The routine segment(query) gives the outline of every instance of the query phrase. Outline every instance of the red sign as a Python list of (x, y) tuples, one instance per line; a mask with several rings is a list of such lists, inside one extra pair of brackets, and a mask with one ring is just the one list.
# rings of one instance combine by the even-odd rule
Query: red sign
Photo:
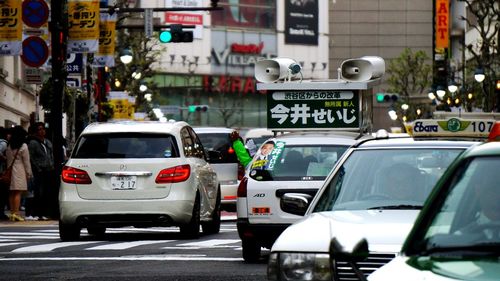
[(235, 43), (231, 44), (231, 51), (235, 53), (252, 54), (259, 54), (261, 53), (263, 48), (264, 48), (264, 43), (262, 42), (258, 45), (254, 44), (250, 44), (246, 45)]
[(171, 23), (175, 23), (189, 25), (202, 25), (203, 23), (203, 15), (197, 14), (178, 13), (170, 12), (166, 12), (165, 15), (165, 22)]
[(449, 0), (436, 0), (436, 18), (435, 22), (436, 26), (435, 27), (435, 42), (436, 48), (449, 48), (449, 17), (450, 19), (449, 10)]
[(226, 93), (238, 93), (249, 94), (257, 92), (256, 87), (256, 80), (252, 77), (245, 77), (223, 76), (216, 77), (212, 76), (203, 76), (203, 87), (204, 91), (210, 92), (210, 91)]

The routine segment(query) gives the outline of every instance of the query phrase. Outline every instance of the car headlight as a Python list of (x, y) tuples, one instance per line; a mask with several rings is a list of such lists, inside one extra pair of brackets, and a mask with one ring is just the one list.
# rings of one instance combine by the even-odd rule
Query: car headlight
[(301, 253), (270, 253), (267, 272), (269, 280), (330, 280), (331, 276), (329, 261), (329, 254)]

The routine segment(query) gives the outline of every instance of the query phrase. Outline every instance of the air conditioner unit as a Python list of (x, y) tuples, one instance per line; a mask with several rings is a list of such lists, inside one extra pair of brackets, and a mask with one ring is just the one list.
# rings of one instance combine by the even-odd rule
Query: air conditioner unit
[(9, 74), (8, 71), (2, 68), (0, 68), (0, 78), (6, 78), (8, 75)]

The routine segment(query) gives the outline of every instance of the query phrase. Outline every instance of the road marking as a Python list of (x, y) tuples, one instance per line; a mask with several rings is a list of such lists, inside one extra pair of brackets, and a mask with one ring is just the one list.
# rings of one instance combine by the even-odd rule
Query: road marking
[(121, 250), (143, 245), (149, 245), (161, 243), (172, 242), (177, 240), (160, 240), (158, 241), (141, 241), (127, 242), (110, 244), (106, 245), (102, 245), (89, 248), (84, 249), (86, 250)]
[(89, 244), (98, 243), (102, 241), (93, 241), (91, 242), (64, 242), (40, 245), (30, 246), (18, 248), (12, 251), (14, 253), (20, 253), (39, 252), (49, 252), (55, 249), (60, 248), (72, 246), (82, 245)]
[(230, 244), (242, 241), (238, 239), (212, 239), (210, 240), (200, 241), (196, 242), (192, 242), (180, 244), (178, 244), (178, 246), (197, 247), (209, 248), (221, 245)]
[(102, 260), (105, 261), (210, 261), (233, 262), (242, 262), (244, 258), (234, 258), (214, 257), (192, 256), (142, 256), (120, 257), (30, 257), (22, 258), (18, 257), (12, 258), (0, 258), (0, 261), (90, 261)]

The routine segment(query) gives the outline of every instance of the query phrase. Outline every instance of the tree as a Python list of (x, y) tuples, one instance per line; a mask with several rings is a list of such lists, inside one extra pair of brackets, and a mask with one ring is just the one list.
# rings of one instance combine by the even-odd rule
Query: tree
[[(500, 64), (500, 35), (499, 31), (500, 27), (500, 5), (499, 0), (457, 0), (460, 2), (464, 2), (468, 11), (468, 16), (461, 16), (461, 19), (465, 21), (468, 29), (477, 32), (479, 40), (469, 43), (464, 47), (471, 56), (467, 63), (468, 73), (474, 73), (475, 69), (479, 68), (483, 69), (486, 78), (479, 87), (483, 87), (479, 90), (486, 96), (479, 96), (476, 100), (483, 105), (483, 111), (488, 112), (493, 110), (500, 111), (500, 97), (496, 96), (495, 91), (495, 81), (499, 78)], [(469, 75), (469, 85), (473, 85), (474, 81), (470, 78), (473, 75)]]
[[(397, 103), (398, 105), (405, 103), (409, 105), (410, 109), (407, 116), (410, 119), (414, 119), (417, 115), (415, 110), (417, 106), (423, 107), (425, 106), (413, 102), (411, 98), (422, 94), (429, 88), (432, 81), (431, 72), (432, 74), (432, 66), (428, 63), (430, 59), (424, 51), (420, 50), (414, 52), (409, 48), (405, 48), (400, 56), (389, 61), (387, 72), (389, 75), (387, 82), (389, 86), (388, 92), (399, 94), (400, 98)], [(400, 110), (399, 105), (396, 110)]]

